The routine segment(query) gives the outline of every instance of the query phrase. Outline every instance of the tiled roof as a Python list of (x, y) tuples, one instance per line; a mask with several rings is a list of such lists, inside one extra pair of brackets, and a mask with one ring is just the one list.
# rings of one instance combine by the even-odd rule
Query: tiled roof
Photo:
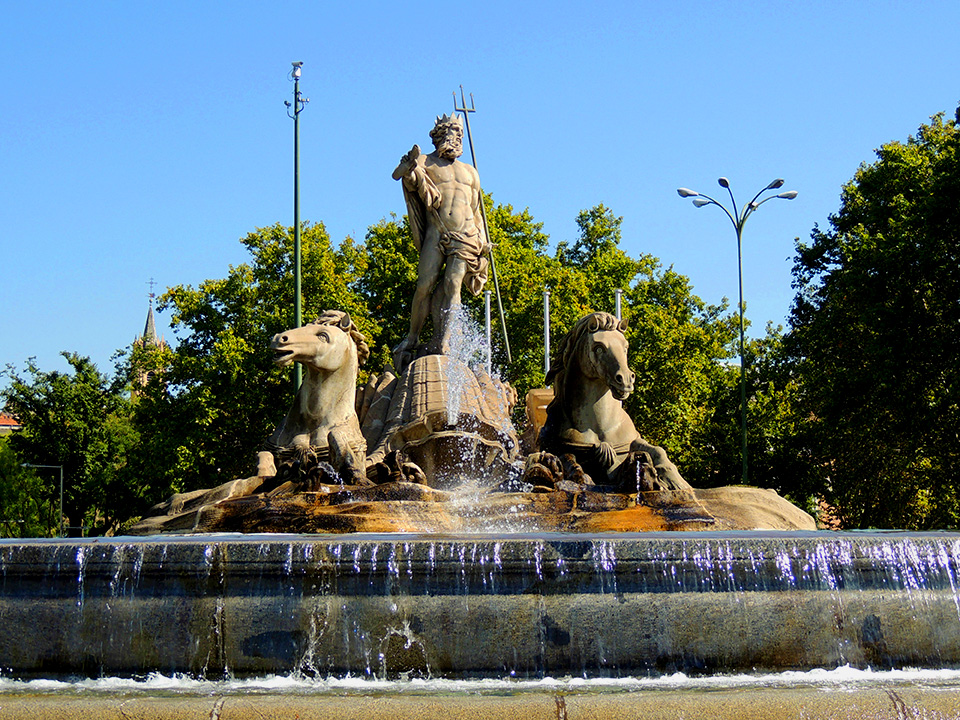
[(13, 416), (5, 412), (0, 412), (0, 428), (4, 428), (15, 429), (21, 427), (20, 422)]

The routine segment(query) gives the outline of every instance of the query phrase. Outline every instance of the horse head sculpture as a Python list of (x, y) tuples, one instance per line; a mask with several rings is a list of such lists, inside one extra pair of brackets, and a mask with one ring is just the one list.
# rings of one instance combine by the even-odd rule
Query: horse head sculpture
[(560, 456), (572, 454), (588, 474), (601, 484), (620, 484), (619, 470), (631, 454), (646, 453), (650, 458), (659, 478), (656, 489), (686, 489), (690, 487), (683, 479), (662, 448), (646, 443), (621, 405), (634, 389), (635, 375), (627, 366), (628, 345), (625, 335), (627, 323), (608, 313), (597, 312), (580, 319), (563, 339), (547, 376), (547, 383), (553, 382), (554, 400), (548, 405), (546, 422), (540, 434), (539, 445), (542, 450)]
[(551, 368), (547, 381), (559, 375), (574, 377), (578, 374), (579, 380), (602, 381), (616, 400), (623, 401), (633, 392), (635, 375), (627, 365), (628, 344), (624, 333), (628, 326), (626, 321), (622, 321), (608, 313), (597, 312), (582, 318), (562, 341), (557, 365)]
[(285, 366), (298, 362), (318, 373), (346, 370), (356, 375), (359, 364), (364, 362), (370, 354), (364, 336), (359, 332), (348, 313), (336, 310), (324, 311), (315, 321), (302, 327), (285, 331), (274, 336), (271, 343), (277, 365)]
[[(275, 335), (271, 343), (277, 365), (286, 366), (299, 361), (306, 371), (296, 397), (284, 420), (266, 443), (275, 457), (291, 450), (301, 452), (309, 450), (338, 469), (346, 462), (353, 470), (362, 469), (367, 446), (361, 432), (355, 408), (355, 396), (359, 364), (367, 359), (369, 351), (366, 341), (346, 312), (332, 310), (323, 312), (314, 322)], [(269, 466), (261, 456), (261, 467)]]

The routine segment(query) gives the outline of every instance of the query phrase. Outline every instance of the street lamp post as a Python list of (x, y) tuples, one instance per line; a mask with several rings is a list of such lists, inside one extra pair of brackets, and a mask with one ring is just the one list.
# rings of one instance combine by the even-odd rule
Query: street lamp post
[(63, 465), (55, 465), (35, 464), (23, 463), (22, 467), (40, 468), (59, 469), (60, 477), (59, 517), (60, 515), (57, 537), (63, 537), (64, 521), (63, 508), (64, 482)]
[[(299, 206), (299, 115), (310, 98), (303, 98), (299, 90), (299, 80), (301, 76), (302, 62), (292, 62), (292, 68), (290, 75), (294, 82), (293, 102), (285, 101), (289, 116), (294, 120), (294, 273), (295, 295), (294, 301), (295, 309), (294, 327), (302, 327), (301, 263), (301, 248)], [(302, 380), (302, 367), (299, 363), (295, 363), (295, 385), (298, 390)]]
[(718, 184), (728, 192), (732, 205), (732, 212), (714, 198), (687, 188), (680, 188), (676, 191), (682, 197), (692, 197), (694, 205), (699, 208), (709, 205), (715, 205), (721, 208), (733, 224), (737, 239), (739, 302), (739, 345), (740, 365), (742, 484), (748, 484), (747, 427), (746, 372), (744, 356), (744, 311), (742, 269), (742, 233), (746, 221), (763, 203), (775, 198), (791, 200), (797, 196), (797, 191), (787, 191), (760, 199), (765, 192), (776, 190), (783, 186), (785, 180), (777, 178), (755, 195), (753, 199), (740, 211), (737, 207), (729, 182), (726, 177), (719, 177)]

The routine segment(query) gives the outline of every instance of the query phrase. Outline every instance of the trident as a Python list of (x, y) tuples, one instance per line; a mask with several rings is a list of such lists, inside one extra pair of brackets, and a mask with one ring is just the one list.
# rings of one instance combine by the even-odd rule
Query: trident
[[(507, 358), (508, 363), (512, 363), (512, 360), (504, 314), (499, 287), (494, 258), (493, 247), (490, 237), (483, 196), (481, 189), (480, 204), (486, 241), (491, 249), (489, 254), (491, 270), (495, 291)], [(476, 112), (472, 92), (471, 96), (471, 106), (466, 108), (463, 86), (460, 85), (462, 107), (457, 106), (456, 91), (453, 92), (454, 104), (454, 111), (463, 113), (471, 155), (472, 164), (476, 170), (477, 166), (469, 119), (469, 113)]]

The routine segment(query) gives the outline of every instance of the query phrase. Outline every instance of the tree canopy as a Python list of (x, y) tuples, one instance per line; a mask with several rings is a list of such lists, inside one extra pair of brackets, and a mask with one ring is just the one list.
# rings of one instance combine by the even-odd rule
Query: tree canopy
[(906, 141), (883, 144), (874, 163), (862, 165), (842, 192), (840, 211), (829, 217), (829, 229), (814, 228), (810, 242), (798, 244), (794, 273), (797, 294), (791, 314), (791, 330), (786, 341), (800, 387), (799, 407), (819, 490), (836, 509), (845, 527), (955, 527), (960, 521), (960, 497), (957, 480), (960, 469), (960, 324), (960, 129), (958, 119), (946, 120), (939, 114)]
[[(132, 423), (125, 384), (103, 375), (88, 358), (69, 353), (62, 353), (71, 367), (70, 373), (41, 371), (31, 359), (27, 363), (25, 376), (12, 368), (5, 370), (11, 383), (3, 394), (7, 409), (21, 421), (24, 430), (11, 436), (8, 441), (21, 463), (63, 466), (63, 512), (72, 534), (79, 535), (82, 527), (95, 535), (116, 530), (128, 516), (129, 509), (136, 506), (143, 490), (141, 482), (129, 482), (122, 472), (129, 454), (139, 441), (138, 432)], [(40, 517), (59, 494), (59, 472), (35, 473), (42, 481), (42, 488), (35, 500)], [(9, 457), (5, 467), (10, 471)]]
[(59, 471), (55, 468), (36, 468), (24, 467), (21, 459), (9, 444), (8, 439), (0, 437), (0, 537), (9, 538), (43, 537), (56, 535), (60, 517), (49, 484), (45, 484), (38, 475), (42, 472), (54, 472), (59, 481)]

